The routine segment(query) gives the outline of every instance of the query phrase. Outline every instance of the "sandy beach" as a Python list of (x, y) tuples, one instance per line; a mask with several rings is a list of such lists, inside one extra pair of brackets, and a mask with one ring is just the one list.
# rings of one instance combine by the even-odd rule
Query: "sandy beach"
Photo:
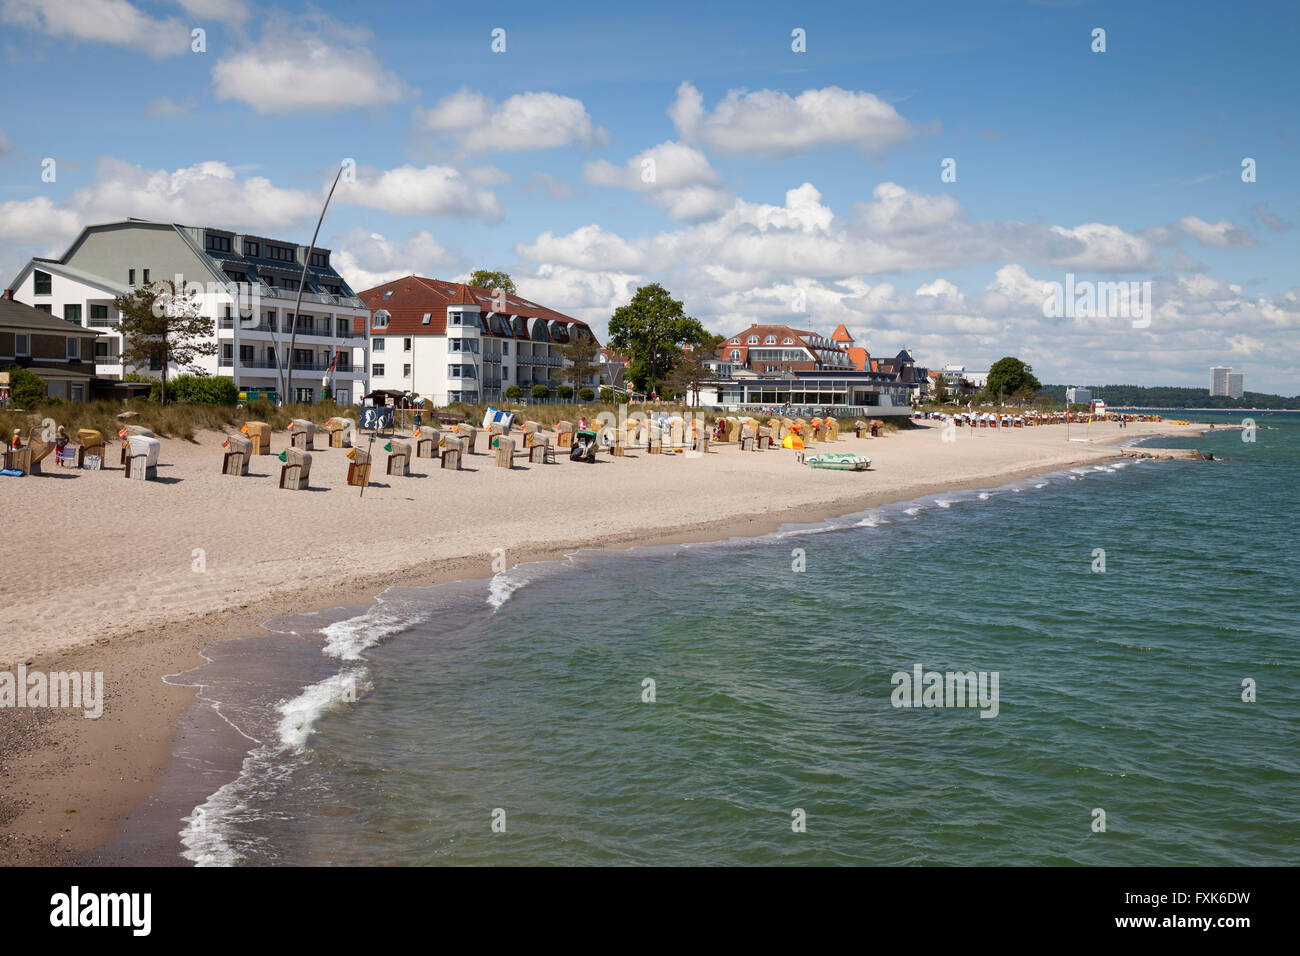
[[(762, 534), (784, 523), (809, 522), (942, 490), (991, 486), (1019, 477), (1115, 457), (1115, 443), (1158, 434), (1197, 437), (1205, 426), (1143, 423), (1082, 425), (1058, 426), (994, 430), (958, 429), (956, 442), (942, 442), (938, 422), (873, 440), (846, 436), (833, 449), (870, 455), (873, 470), (859, 473), (811, 470), (787, 451), (743, 452), (735, 445), (715, 445), (706, 457), (650, 455), (641, 450), (588, 465), (567, 462), (497, 468), (482, 436), (460, 472), (439, 470), (437, 460), (415, 459), (412, 477), (386, 477), (383, 452), (375, 445), (375, 481), (364, 491), (346, 485), (346, 452), (316, 446), (309, 491), (279, 490), (277, 457), (255, 456), (248, 478), (220, 474), (222, 434), (202, 433), (196, 442), (163, 439), (158, 482), (125, 481), (112, 445), (109, 471), (73, 473), (47, 466), (45, 476), (4, 482), (11, 570), (4, 598), (0, 605), (0, 669), (103, 671), (104, 715), (95, 721), (64, 710), (0, 710), (0, 863), (44, 864), (70, 860), (108, 840), (120, 820), (143, 802), (169, 754), (173, 721), (194, 700), (194, 689), (165, 684), (161, 678), (201, 663), (199, 652), (215, 640), (257, 633), (261, 623), (281, 613), (368, 602), (388, 585), (424, 585), (492, 573), (494, 549), (504, 549), (506, 565), (561, 556), (579, 547), (617, 547)], [(272, 451), (282, 451), (288, 437), (276, 432)]]

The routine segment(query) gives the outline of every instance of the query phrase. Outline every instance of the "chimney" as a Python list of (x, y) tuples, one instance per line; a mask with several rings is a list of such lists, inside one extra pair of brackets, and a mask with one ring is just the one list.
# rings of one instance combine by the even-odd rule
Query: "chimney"
[(14, 290), (10, 288), (11, 289), (5, 289), (3, 295), (4, 299), (9, 300), (13, 300), (14, 294)]

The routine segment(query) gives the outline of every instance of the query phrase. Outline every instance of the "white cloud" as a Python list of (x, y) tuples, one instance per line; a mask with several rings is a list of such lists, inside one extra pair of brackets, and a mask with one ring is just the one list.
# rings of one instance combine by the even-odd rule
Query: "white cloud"
[(427, 229), (417, 232), (403, 239), (390, 239), (378, 233), (369, 233), (360, 227), (332, 240), (334, 250), (332, 257), (335, 267), (355, 291), (361, 291), (407, 275), (437, 276), (448, 269), (455, 268), (455, 260)]
[(355, 182), (340, 182), (336, 194), (340, 201), (402, 215), (442, 216), (460, 218), (480, 217), (489, 220), (499, 220), (505, 213), (495, 193), (476, 185), (454, 168), (434, 165), (419, 167), (404, 165), (394, 169), (382, 171), (359, 168)]
[(7, 241), (41, 243), (65, 240), (75, 235), (79, 225), (77, 214), (70, 210), (57, 207), (48, 197), (38, 196), (27, 200), (16, 200), (0, 203), (0, 236)]
[(879, 155), (910, 140), (915, 133), (910, 123), (891, 106), (871, 93), (848, 91), (835, 86), (808, 90), (794, 97), (780, 91), (762, 90), (753, 92), (731, 89), (709, 114), (701, 94), (690, 82), (682, 82), (668, 113), (683, 140), (699, 142), (718, 152), (731, 153), (785, 154), (837, 145), (852, 145), (868, 155)]
[(320, 14), (290, 20), (282, 14), (274, 14), (264, 26), (260, 41), (218, 60), (212, 71), (216, 98), (241, 101), (259, 113), (271, 115), (304, 110), (332, 111), (355, 107), (375, 107), (401, 98), (405, 87), (394, 74), (384, 69), (376, 57), (363, 44), (369, 36), (362, 31), (347, 28)]
[(694, 148), (672, 141), (668, 141), (631, 156), (623, 165), (617, 166), (605, 160), (588, 163), (584, 168), (584, 179), (589, 183), (643, 192), (657, 205), (666, 210), (671, 218), (682, 221), (698, 221), (719, 216), (731, 202), (731, 196), (722, 186), (722, 178), (711, 166), (706, 156)]
[(1255, 240), (1246, 228), (1224, 219), (1212, 224), (1196, 216), (1188, 215), (1166, 226), (1151, 227), (1141, 231), (1140, 235), (1155, 244), (1168, 245), (1186, 237), (1206, 246), (1220, 248), (1245, 248), (1255, 245)]
[(174, 0), (177, 4), (193, 17), (205, 18), (233, 25), (240, 25), (249, 17), (249, 8), (245, 0)]
[(539, 150), (578, 144), (591, 147), (603, 144), (607, 138), (606, 132), (593, 124), (585, 107), (580, 100), (548, 92), (527, 92), (514, 95), (499, 104), (480, 92), (463, 89), (442, 99), (427, 109), (416, 108), (412, 114), (416, 130), (433, 134), (440, 140), (451, 140), (466, 152)]
[(160, 19), (151, 16), (125, 0), (0, 0), (0, 19), (11, 25), (43, 33), (56, 38), (129, 47), (156, 57), (178, 55), (190, 52), (190, 26), (176, 16)]

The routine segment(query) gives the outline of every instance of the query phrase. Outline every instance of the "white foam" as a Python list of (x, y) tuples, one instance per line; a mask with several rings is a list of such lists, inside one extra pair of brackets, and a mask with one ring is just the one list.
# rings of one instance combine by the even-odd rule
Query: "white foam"
[(494, 576), (489, 582), (489, 593), (486, 603), (495, 610), (504, 605), (516, 591), (527, 583), (525, 580), (510, 576), (510, 572), (503, 572)]
[(390, 606), (379, 604), (356, 617), (332, 623), (322, 628), (320, 632), (327, 642), (322, 651), (325, 655), (343, 660), (358, 660), (363, 651), (409, 628), (419, 620), (422, 615), (405, 615), (395, 612)]
[(936, 499), (935, 502), (936, 505), (941, 508), (946, 509), (950, 508), (954, 501), (942, 499)]
[(294, 699), (280, 702), (277, 708), (282, 717), (277, 729), (282, 746), (286, 749), (302, 750), (313, 730), (315, 722), (327, 711), (354, 702), (372, 688), (366, 677), (367, 671), (363, 668), (349, 668), (319, 682), (308, 686)]

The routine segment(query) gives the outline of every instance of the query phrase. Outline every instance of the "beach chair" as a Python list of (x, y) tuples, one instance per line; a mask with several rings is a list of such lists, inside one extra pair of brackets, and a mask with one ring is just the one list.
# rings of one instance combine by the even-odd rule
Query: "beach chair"
[(387, 461), (386, 474), (403, 477), (408, 476), (411, 456), (411, 446), (407, 443), (393, 441), (388, 443), (390, 449)]
[(440, 450), (441, 469), (460, 470), (461, 466), (461, 441), (454, 438), (449, 439), (444, 436)]
[(529, 462), (535, 464), (555, 463), (555, 451), (549, 436), (541, 435), (536, 438), (533, 444), (529, 449)]
[(151, 480), (156, 478), (160, 447), (158, 438), (140, 435), (129, 435), (125, 443), (125, 477), (129, 479)]
[(77, 430), (78, 453), (77, 468), (84, 467), (86, 456), (97, 456), (102, 462), (105, 452), (105, 443), (102, 433), (96, 429), (83, 429)]
[(836, 418), (825, 419), (825, 440), (837, 443), (840, 439), (839, 435), (840, 431), (840, 421)]
[(237, 476), (248, 476), (252, 445), (250, 440), (241, 435), (227, 437), (223, 444), (225, 451), (223, 458), (222, 473), (226, 475)]
[(441, 437), (439, 430), (424, 426), (417, 428), (414, 434), (416, 445), (416, 457), (425, 458), (438, 458), (439, 444)]
[(495, 462), (498, 467), (509, 469), (513, 468), (513, 460), (515, 448), (515, 440), (508, 436), (502, 435), (493, 439), (493, 447), (495, 451)]
[(556, 446), (559, 448), (571, 448), (575, 431), (575, 427), (573, 423), (566, 421), (559, 421), (556, 426)]
[(476, 426), (464, 423), (457, 426), (458, 429), (457, 434), (462, 440), (462, 453), (466, 455), (474, 454), (477, 432)]
[(281, 454), (282, 466), (279, 487), (283, 489), (296, 490), (306, 490), (309, 486), (309, 482), (312, 458), (310, 453), (298, 448), (290, 447)]
[(540, 432), (541, 427), (539, 423), (534, 421), (526, 421), (524, 425), (524, 430), (522, 447), (526, 449), (531, 447), (536, 437)]
[(123, 441), (120, 457), (120, 463), (125, 465), (127, 457), (127, 440), (132, 436), (153, 437), (157, 437), (151, 430), (143, 426), (133, 425), (125, 425), (118, 431), (118, 437)]
[(303, 450), (309, 451), (314, 450), (314, 440), (315, 426), (311, 421), (303, 419), (294, 419), (289, 423), (288, 428), (291, 446)]
[(356, 424), (354, 419), (339, 417), (332, 417), (326, 421), (325, 425), (328, 435), (328, 446), (332, 448), (340, 448), (351, 447), (351, 435), (355, 434)]
[(257, 421), (248, 421), (241, 427), (240, 431), (247, 436), (252, 444), (252, 455), (271, 455), (271, 427), (268, 423)]
[(368, 487), (371, 468), (371, 460), (369, 451), (354, 446), (348, 453), (349, 463), (347, 475), (347, 484), (351, 486)]

